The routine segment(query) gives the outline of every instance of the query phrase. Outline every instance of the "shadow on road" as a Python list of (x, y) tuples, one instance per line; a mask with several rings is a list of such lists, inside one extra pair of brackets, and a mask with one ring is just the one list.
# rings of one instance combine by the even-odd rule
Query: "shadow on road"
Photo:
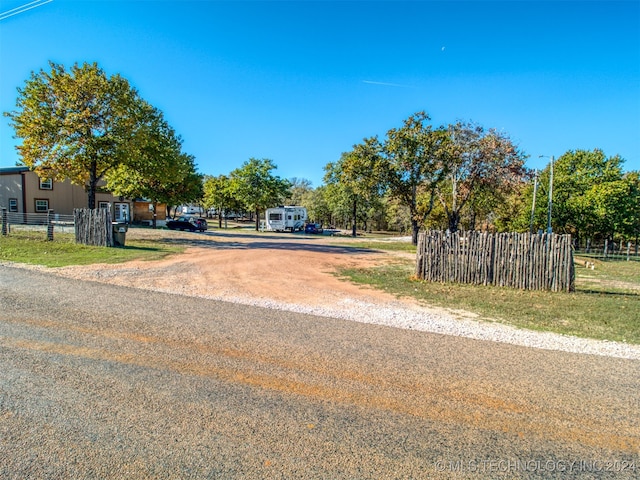
[(320, 242), (324, 236), (310, 237), (312, 236), (291, 234), (290, 236), (266, 234), (241, 234), (213, 232), (209, 231), (205, 233), (198, 233), (179, 235), (171, 235), (174, 233), (163, 235), (161, 241), (166, 244), (187, 247), (193, 247), (219, 249), (242, 249), (251, 250), (258, 249), (273, 250), (306, 251), (322, 253), (347, 254), (371, 254), (379, 252), (373, 249), (357, 247), (351, 247), (347, 245), (329, 245)]

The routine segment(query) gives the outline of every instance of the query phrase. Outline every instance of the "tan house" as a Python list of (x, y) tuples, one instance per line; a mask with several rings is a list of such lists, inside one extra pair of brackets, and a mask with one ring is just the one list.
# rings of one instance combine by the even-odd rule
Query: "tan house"
[[(50, 210), (59, 215), (73, 215), (74, 208), (88, 208), (88, 195), (85, 189), (71, 183), (68, 179), (63, 182), (55, 182), (50, 179), (40, 179), (35, 172), (26, 167), (17, 166), (0, 168), (0, 207), (6, 208), (9, 213), (46, 213)], [(115, 221), (124, 222), (131, 222), (134, 202), (105, 192), (96, 192), (96, 208), (111, 208)]]
[(154, 210), (153, 203), (142, 199), (136, 199), (133, 203), (133, 216), (134, 222), (139, 223), (147, 224), (151, 225), (154, 219), (154, 213), (156, 222), (162, 222), (166, 221), (166, 204), (162, 203), (156, 204), (155, 213)]

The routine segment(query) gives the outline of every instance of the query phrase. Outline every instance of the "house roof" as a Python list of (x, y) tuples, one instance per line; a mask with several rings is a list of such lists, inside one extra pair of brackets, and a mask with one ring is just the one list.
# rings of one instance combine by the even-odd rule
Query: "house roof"
[(13, 166), (11, 167), (0, 167), (0, 175), (3, 174), (15, 174), (25, 172), (30, 170), (28, 167), (24, 166)]

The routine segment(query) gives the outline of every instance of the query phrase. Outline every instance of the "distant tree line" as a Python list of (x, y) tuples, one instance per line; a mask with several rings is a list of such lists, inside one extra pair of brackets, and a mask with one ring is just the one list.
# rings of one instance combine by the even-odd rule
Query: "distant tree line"
[[(390, 129), (381, 140), (376, 136), (365, 139), (325, 167), (324, 184), (314, 188), (307, 179), (283, 179), (273, 173), (278, 168), (272, 160), (252, 158), (226, 175), (204, 176), (197, 172), (194, 157), (182, 151), (182, 140), (164, 118), (163, 113), (144, 100), (128, 81), (118, 75), (108, 76), (95, 64), (74, 65), (69, 69), (51, 62), (48, 70), (35, 71), (18, 92), (15, 111), (5, 113), (22, 143), (17, 147), (22, 162), (43, 178), (71, 181), (86, 188), (89, 208), (94, 208), (98, 187), (127, 198), (143, 198), (169, 207), (194, 202), (218, 212), (244, 212), (259, 226), (260, 214), (267, 208), (281, 204), (304, 205), (313, 221), (350, 230), (389, 230), (411, 234), (415, 244), (419, 229), (510, 231), (520, 232), (545, 230), (549, 219), (548, 192), (552, 163), (540, 173), (524, 167), (526, 157), (505, 133), (469, 122), (432, 126), (428, 113), (418, 112), (406, 119), (400, 127)], [(640, 172), (623, 172), (623, 158), (606, 156), (602, 150), (566, 152), (554, 162), (551, 226), (554, 232), (569, 233), (583, 246), (597, 241), (633, 239), (637, 245), (640, 232)]]
[[(623, 172), (624, 160), (619, 156), (607, 157), (603, 151), (596, 149), (591, 151), (584, 150), (568, 151), (553, 162), (552, 203), (551, 227), (554, 232), (571, 234), (578, 246), (587, 248), (595, 242), (601, 244), (606, 240), (611, 244), (615, 241), (622, 243), (633, 240), (637, 249), (640, 232), (640, 171)], [(546, 229), (548, 221), (548, 198), (551, 170), (551, 163), (543, 171), (528, 171), (529, 181), (521, 184), (503, 206), (502, 217), (495, 219), (496, 226), (502, 230), (525, 231), (529, 229), (534, 232)]]
[(204, 192), (202, 203), (207, 210), (215, 209), (217, 213), (220, 227), (222, 226), (222, 219), (225, 212), (248, 212), (255, 221), (255, 227), (258, 231), (260, 224), (260, 213), (268, 208), (282, 203), (289, 196), (292, 185), (288, 180), (282, 179), (272, 172), (278, 167), (269, 159), (259, 159), (251, 158), (240, 167), (232, 171), (229, 175), (211, 176), (206, 176), (204, 180)]
[[(368, 138), (325, 167), (325, 184), (315, 189), (307, 188), (297, 196), (315, 220), (347, 228), (367, 230), (392, 230), (410, 233), (415, 241), (419, 230), (427, 228), (454, 231), (460, 229), (499, 232), (546, 232), (549, 215), (549, 186), (551, 163), (540, 172), (525, 168), (525, 156), (504, 133), (463, 122), (435, 128), (429, 124), (429, 115), (420, 111), (405, 120), (402, 127), (389, 130), (384, 139)], [(570, 150), (554, 161), (551, 226), (553, 232), (572, 234), (576, 245), (584, 247), (594, 243), (633, 241), (637, 248), (640, 231), (640, 171), (623, 172), (624, 161), (620, 156), (607, 157), (602, 150)]]

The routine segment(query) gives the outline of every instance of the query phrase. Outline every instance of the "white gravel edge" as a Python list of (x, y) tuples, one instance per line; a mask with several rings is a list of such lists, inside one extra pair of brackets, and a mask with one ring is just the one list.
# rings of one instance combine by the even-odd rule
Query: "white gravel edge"
[(309, 306), (243, 297), (224, 297), (201, 295), (194, 295), (199, 297), (272, 309), (282, 310), (312, 315), (433, 333), (542, 349), (636, 360), (640, 360), (640, 346), (618, 342), (588, 339), (548, 332), (541, 332), (517, 328), (509, 325), (467, 319), (419, 308), (409, 309), (398, 304), (383, 305), (364, 302), (346, 298), (334, 307)]
[[(411, 308), (399, 303), (371, 303), (345, 298), (333, 307), (303, 305), (235, 295), (210, 295), (197, 294), (190, 290), (175, 287), (171, 290), (148, 285), (148, 290), (240, 304), (358, 322), (467, 338), (504, 343), (526, 347), (635, 360), (640, 360), (640, 346), (619, 342), (588, 339), (548, 332), (544, 332), (522, 329), (499, 323), (486, 322), (460, 317), (440, 311), (417, 307)], [(45, 267), (0, 262), (0, 266), (4, 265), (46, 271)], [(105, 281), (97, 277), (94, 281)]]

